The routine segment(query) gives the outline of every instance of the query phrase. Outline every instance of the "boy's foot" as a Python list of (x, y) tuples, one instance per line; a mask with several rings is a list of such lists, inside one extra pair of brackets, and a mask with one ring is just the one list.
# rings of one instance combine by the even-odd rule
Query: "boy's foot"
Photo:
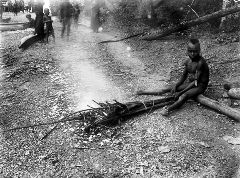
[(169, 115), (169, 112), (167, 106), (163, 107), (161, 111), (160, 110), (160, 114), (163, 116), (165, 116)]

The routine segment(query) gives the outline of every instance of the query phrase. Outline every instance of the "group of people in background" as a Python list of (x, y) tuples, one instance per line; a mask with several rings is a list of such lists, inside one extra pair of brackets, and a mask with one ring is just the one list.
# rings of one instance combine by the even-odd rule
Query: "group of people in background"
[(62, 38), (64, 35), (66, 30), (67, 36), (71, 35), (70, 34), (70, 29), (72, 21), (73, 20), (76, 27), (78, 26), (79, 17), (81, 12), (80, 6), (77, 4), (73, 4), (68, 1), (70, 0), (64, 0), (60, 5), (60, 22), (62, 23), (62, 27), (61, 36)]
[[(60, 4), (59, 11), (59, 17), (60, 21), (62, 24), (61, 37), (64, 37), (65, 32), (68, 38), (70, 34), (70, 30), (72, 22), (74, 22), (76, 28), (78, 25), (79, 18), (81, 11), (81, 7), (77, 4), (73, 4), (68, 1), (70, 0), (65, 0)], [(47, 38), (46, 39), (48, 43), (48, 36), (52, 36), (55, 42), (55, 36), (53, 26), (52, 24), (53, 22), (51, 17), (49, 8), (47, 8), (43, 9), (44, 13), (36, 11), (36, 19), (31, 18), (31, 14), (27, 14), (26, 17), (28, 19), (28, 23), (26, 23), (26, 28), (35, 28), (35, 34), (41, 35), (41, 32), (44, 31), (43, 35)], [(44, 30), (43, 30), (39, 28), (43, 28), (44, 26)]]
[(17, 1), (13, 1), (15, 2), (9, 1), (7, 3), (5, 7), (4, 5), (4, 12), (10, 12), (14, 13), (14, 14), (16, 17), (18, 13), (22, 11), (23, 13), (26, 12), (30, 12), (32, 8), (32, 4), (30, 2), (27, 4), (25, 4), (23, 0), (19, 0)]
[[(77, 29), (81, 11), (83, 10), (83, 6), (75, 1), (74, 2), (70, 2), (70, 0), (59, 0), (61, 1), (61, 3), (57, 5), (57, 8), (53, 8), (53, 14), (55, 15), (59, 15), (60, 22), (62, 23), (61, 37), (65, 37), (64, 36), (65, 33), (68, 37), (70, 34), (70, 30), (72, 23)], [(35, 23), (33, 23), (33, 20), (30, 14), (27, 14), (26, 18), (28, 19), (29, 23), (25, 24), (25, 28), (34, 28), (40, 24), (40, 26), (44, 26), (41, 24), (43, 20), (43, 9), (39, 10), (36, 4), (36, 2), (41, 2), (43, 7), (44, 1), (44, 0), (37, 1), (33, 3), (33, 0), (31, 0), (27, 3), (24, 3), (24, 0), (8, 0), (7, 4), (5, 5), (6, 9), (3, 11), (9, 12), (13, 12), (15, 16), (16, 15), (20, 12), (24, 12), (31, 13), (35, 12), (36, 16)], [(104, 18), (102, 15), (101, 10), (101, 4), (97, 3), (97, 1), (93, 1), (91, 9), (91, 28), (95, 33), (99, 32), (100, 27), (103, 22)], [(37, 30), (38, 32), (42, 31), (42, 29)], [(46, 24), (43, 25), (47, 26)], [(49, 17), (46, 18), (49, 19)], [(48, 11), (49, 13), (49, 8)], [(38, 13), (40, 12), (41, 14)], [(48, 12), (44, 13), (45, 14)]]

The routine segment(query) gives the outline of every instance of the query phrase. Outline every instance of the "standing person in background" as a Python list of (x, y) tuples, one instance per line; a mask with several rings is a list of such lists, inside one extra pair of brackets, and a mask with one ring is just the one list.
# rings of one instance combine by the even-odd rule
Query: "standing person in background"
[(70, 4), (69, 0), (63, 0), (63, 1), (60, 6), (60, 22), (62, 23), (62, 27), (61, 36), (63, 38), (65, 31), (66, 27), (67, 29), (67, 36), (69, 39), (70, 31), (71, 24), (71, 20), (73, 13), (73, 7), (71, 3)]
[(76, 29), (78, 26), (79, 17), (81, 10), (80, 12), (80, 8), (78, 4), (75, 4), (74, 7), (74, 15), (73, 13), (74, 22)]
[(21, 10), (24, 14), (24, 2), (25, 1), (21, 0), (18, 2), (19, 6), (19, 13)]
[(25, 7), (26, 12), (28, 13), (29, 12), (29, 8), (28, 3)]
[(100, 28), (100, 7), (99, 3), (95, 0), (93, 1), (93, 5), (91, 11), (91, 27), (94, 33), (95, 31), (97, 34), (98, 30), (99, 26)]
[(14, 5), (13, 3), (13, 8), (14, 16), (17, 16), (19, 10), (18, 7), (17, 1), (15, 1)]
[(48, 8), (45, 8), (44, 10), (44, 14), (43, 18), (45, 26), (45, 29), (46, 39), (48, 43), (48, 39), (51, 34), (55, 43), (55, 39), (54, 30), (52, 24), (53, 22), (51, 18), (51, 16), (49, 16), (50, 13)]

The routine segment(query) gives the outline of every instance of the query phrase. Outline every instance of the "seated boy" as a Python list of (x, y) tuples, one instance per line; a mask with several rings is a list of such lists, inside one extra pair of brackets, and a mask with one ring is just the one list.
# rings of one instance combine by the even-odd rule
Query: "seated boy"
[(55, 42), (54, 28), (53, 30), (52, 22), (53, 22), (51, 18), (51, 16), (49, 16), (50, 13), (48, 8), (45, 8), (44, 11), (44, 17), (43, 15), (44, 24), (46, 24), (45, 27), (45, 32), (47, 41), (48, 43), (48, 38), (51, 34)]
[(35, 21), (32, 17), (31, 19), (31, 14), (27, 14), (26, 17), (27, 18), (29, 22), (25, 24), (24, 25), (25, 28), (35, 28)]
[[(180, 107), (190, 98), (194, 98), (198, 96), (200, 94), (204, 93), (207, 88), (209, 80), (209, 69), (208, 65), (205, 60), (200, 54), (201, 48), (200, 49), (200, 44), (198, 39), (193, 38), (189, 41), (187, 49), (187, 53), (189, 57), (184, 63), (184, 70), (182, 75), (180, 79), (173, 87), (169, 87), (165, 89), (157, 91), (138, 91), (137, 94), (140, 95), (159, 95), (171, 91), (173, 95), (174, 94), (177, 101), (171, 105), (169, 106), (164, 107), (162, 111), (161, 110), (161, 114), (165, 116), (169, 114), (169, 112), (170, 112)], [(188, 77), (188, 81), (186, 80)], [(175, 92), (180, 92), (178, 93)]]

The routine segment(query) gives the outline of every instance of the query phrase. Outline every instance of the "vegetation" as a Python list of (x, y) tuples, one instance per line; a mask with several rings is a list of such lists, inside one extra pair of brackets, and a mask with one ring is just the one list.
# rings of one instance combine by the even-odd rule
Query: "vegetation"
[[(135, 25), (140, 22), (150, 27), (166, 27), (173, 26), (177, 25), (182, 22), (192, 20), (205, 15), (221, 10), (223, 5), (223, 1), (213, 0), (177, 0), (168, 1), (166, 0), (155, 1), (145, 0), (132, 0), (128, 1), (124, 0), (120, 0), (117, 4), (116, 8), (111, 12), (110, 23), (116, 23), (116, 26), (127, 26), (127, 28), (132, 28), (128, 31), (132, 31)], [(226, 22), (225, 20), (226, 25), (222, 27), (221, 22), (222, 22), (221, 18), (211, 20), (209, 23), (211, 28), (228, 27), (226, 31), (233, 31), (238, 29), (239, 25), (239, 14), (228, 15)], [(235, 5), (234, 1), (230, 0), (230, 3), (227, 4), (227, 8)]]

